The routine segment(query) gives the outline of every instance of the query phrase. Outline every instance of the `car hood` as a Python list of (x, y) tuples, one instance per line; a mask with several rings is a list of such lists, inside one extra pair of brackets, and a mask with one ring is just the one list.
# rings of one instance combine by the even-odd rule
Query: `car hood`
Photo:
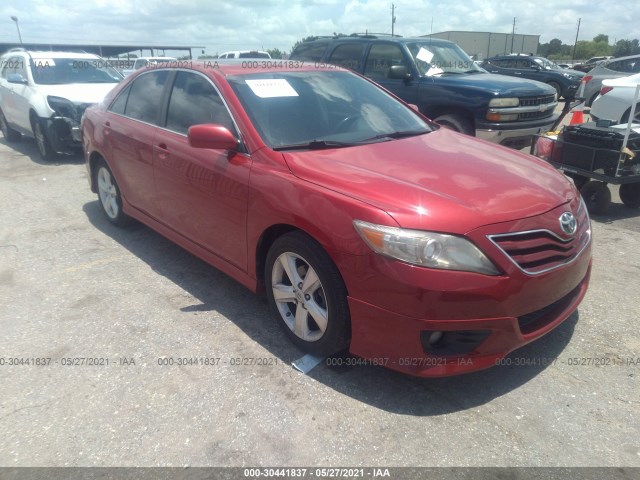
[(482, 96), (486, 96), (486, 92), (491, 90), (496, 91), (496, 96), (505, 97), (525, 97), (547, 95), (555, 94), (555, 89), (544, 83), (537, 81), (503, 75), (487, 73), (475, 73), (473, 74), (445, 75), (430, 77), (423, 77), (423, 81), (433, 81), (439, 85), (445, 85), (453, 87), (463, 87), (481, 92)]
[(48, 85), (40, 85), (39, 90), (44, 94), (48, 96), (55, 96), (64, 98), (76, 103), (99, 103), (111, 89), (112, 89), (119, 83), (82, 83), (80, 84)]
[(414, 137), (361, 146), (327, 150), (288, 152), (282, 154), (293, 174), (302, 179), (354, 198), (384, 210), (396, 220), (401, 227), (463, 234), (480, 226), (539, 215), (573, 199), (575, 194), (572, 184), (552, 167), (541, 160), (531, 156), (441, 128), (431, 133)]

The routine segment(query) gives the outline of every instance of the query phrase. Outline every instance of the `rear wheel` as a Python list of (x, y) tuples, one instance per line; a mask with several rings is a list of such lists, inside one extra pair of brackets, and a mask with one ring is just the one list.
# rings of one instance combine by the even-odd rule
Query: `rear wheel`
[(21, 134), (9, 126), (2, 110), (0, 110), (0, 128), (5, 138), (9, 142), (13, 142), (21, 140)]
[(473, 136), (474, 134), (474, 129), (470, 122), (462, 116), (450, 114), (445, 114), (435, 118), (434, 121), (446, 128), (462, 133)]
[(630, 208), (640, 208), (640, 183), (634, 183), (632, 184), (624, 184), (620, 185), (619, 194), (622, 201), (624, 205)]
[(611, 193), (606, 183), (592, 180), (588, 182), (582, 187), (580, 191), (584, 199), (586, 205), (589, 212), (596, 214), (602, 214), (606, 212), (611, 200)]
[(133, 219), (124, 213), (122, 207), (122, 196), (116, 181), (111, 171), (104, 161), (100, 160), (95, 167), (95, 183), (97, 187), (100, 203), (103, 212), (108, 220), (113, 224), (121, 227), (126, 226), (132, 223)]
[(327, 356), (347, 348), (349, 344), (350, 330), (350, 318), (347, 300), (347, 291), (339, 271), (329, 256), (317, 242), (302, 232), (292, 232), (277, 239), (268, 252), (265, 268), (265, 281), (268, 300), (283, 329), (292, 342), (303, 351), (319, 356)]

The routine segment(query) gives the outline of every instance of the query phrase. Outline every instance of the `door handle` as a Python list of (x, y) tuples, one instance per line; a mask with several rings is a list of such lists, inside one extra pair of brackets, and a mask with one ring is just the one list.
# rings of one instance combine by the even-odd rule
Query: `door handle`
[(164, 143), (160, 143), (157, 145), (157, 149), (158, 148), (162, 150), (166, 150), (164, 151), (168, 150), (167, 145)]

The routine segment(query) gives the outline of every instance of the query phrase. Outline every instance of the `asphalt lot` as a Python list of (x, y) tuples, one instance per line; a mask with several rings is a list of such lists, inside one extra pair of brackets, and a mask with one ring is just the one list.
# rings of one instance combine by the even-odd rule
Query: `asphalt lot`
[[(9, 145), (0, 134), (0, 360), (0, 466), (640, 466), (640, 352), (638, 292), (640, 273), (640, 211), (623, 207), (614, 188), (614, 203), (606, 216), (593, 217), (594, 263), (591, 287), (580, 309), (557, 330), (509, 356), (511, 364), (464, 376), (441, 379), (416, 379), (377, 367), (330, 367), (322, 363), (305, 376), (290, 366), (302, 354), (286, 340), (267, 311), (267, 302), (142, 225), (120, 231), (102, 217), (95, 194), (90, 193), (81, 157), (67, 157), (49, 165), (40, 161), (32, 139)], [(159, 358), (218, 358), (211, 365), (159, 365)], [(10, 358), (51, 359), (46, 365), (8, 365)], [(75, 358), (91, 358), (109, 365), (67, 365)], [(237, 365), (245, 359), (257, 359), (266, 365)]]

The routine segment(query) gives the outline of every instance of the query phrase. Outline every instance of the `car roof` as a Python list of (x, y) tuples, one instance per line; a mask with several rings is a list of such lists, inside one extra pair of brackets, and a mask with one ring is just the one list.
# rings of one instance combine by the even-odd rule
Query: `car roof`
[(359, 35), (345, 36), (319, 37), (312, 40), (305, 41), (300, 45), (317, 42), (319, 43), (328, 41), (333, 42), (395, 42), (404, 44), (417, 42), (422, 43), (430, 43), (434, 45), (445, 45), (456, 44), (448, 40), (430, 37), (409, 37), (389, 36)]

